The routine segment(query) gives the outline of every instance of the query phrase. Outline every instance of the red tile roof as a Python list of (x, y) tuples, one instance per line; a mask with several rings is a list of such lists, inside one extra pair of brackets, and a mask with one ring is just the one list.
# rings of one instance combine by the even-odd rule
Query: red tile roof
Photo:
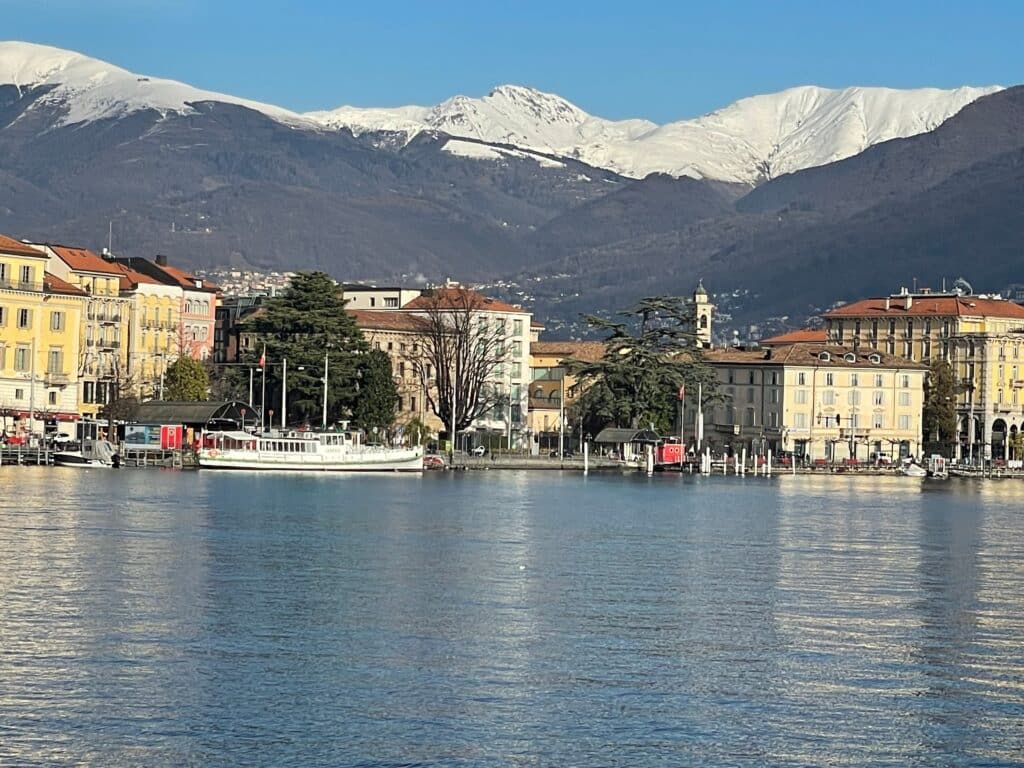
[(70, 284), (58, 277), (48, 272), (44, 274), (44, 291), (50, 293), (72, 295), (88, 296), (88, 293)]
[(48, 244), (51, 249), (71, 270), (107, 274), (119, 274), (120, 271), (115, 264), (88, 250), (88, 249)]
[(913, 295), (909, 310), (906, 306), (906, 297), (898, 296), (866, 299), (842, 306), (825, 313), (825, 317), (832, 318), (878, 316), (951, 316), (1024, 318), (1024, 307), (1006, 299), (997, 299), (977, 296)]
[(195, 283), (198, 278), (176, 267), (169, 265), (157, 265), (157, 267), (169, 276), (173, 280), (186, 289), (214, 293), (218, 293), (220, 289), (215, 284), (202, 279), (202, 287), (197, 287)]
[(827, 333), (825, 329), (813, 329), (806, 328), (787, 332), (779, 335), (761, 340), (760, 343), (763, 346), (772, 346), (796, 343), (823, 343), (827, 341)]
[(530, 343), (530, 355), (537, 357), (543, 356), (547, 357), (556, 356), (561, 360), (572, 358), (589, 362), (596, 362), (602, 358), (606, 349), (605, 343), (600, 341), (554, 341), (545, 340)]
[(390, 310), (346, 310), (347, 314), (354, 318), (358, 327), (367, 330), (411, 332), (424, 332), (428, 327), (428, 321), (424, 317), (405, 312)]
[(123, 264), (117, 263), (115, 264), (120, 274), (120, 288), (123, 290), (131, 290), (138, 287), (139, 284), (147, 284), (164, 285), (161, 282), (145, 274), (138, 272)]
[(34, 248), (26, 244), (4, 235), (0, 234), (0, 252), (15, 255), (43, 257), (45, 258), (45, 254)]
[(451, 310), (462, 310), (467, 309), (485, 311), (528, 314), (526, 310), (496, 299), (486, 297), (474, 290), (460, 287), (446, 287), (426, 290), (424, 294), (408, 302), (402, 309), (422, 311), (432, 309)]

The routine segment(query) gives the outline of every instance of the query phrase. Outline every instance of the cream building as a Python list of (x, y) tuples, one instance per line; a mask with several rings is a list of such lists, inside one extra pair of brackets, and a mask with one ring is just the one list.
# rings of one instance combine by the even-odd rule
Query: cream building
[(167, 284), (119, 263), (121, 295), (129, 301), (130, 330), (127, 343), (130, 378), (140, 399), (163, 399), (163, 381), (166, 370), (181, 354), (180, 340), (182, 324), (180, 313), (184, 291), (178, 286)]
[(532, 452), (537, 453), (558, 449), (560, 437), (564, 450), (579, 450), (581, 427), (570, 419), (571, 407), (580, 394), (580, 389), (574, 376), (567, 370), (566, 361), (572, 359), (594, 362), (601, 359), (605, 351), (605, 343), (598, 341), (562, 341), (534, 340), (530, 346), (530, 367), (529, 408), (527, 426), (531, 441)]
[[(417, 373), (414, 362), (419, 357), (423, 326), (422, 319), (414, 315), (400, 312), (388, 312), (348, 310), (371, 347), (386, 352), (389, 357), (399, 397), (396, 413), (396, 424), (403, 425), (416, 418), (423, 422), (434, 436), (445, 428), (430, 407), (424, 385)], [(432, 373), (428, 366), (427, 374), (428, 380)]]
[(875, 347), (890, 355), (925, 363), (937, 357), (950, 362), (961, 390), (957, 398), (959, 429), (957, 459), (1014, 458), (1010, 445), (1024, 427), (1024, 307), (998, 296), (902, 291), (895, 295), (858, 301), (825, 313), (829, 343), (849, 345), (853, 348)]
[(921, 453), (923, 392), (927, 366), (868, 349), (819, 344), (796, 344), (751, 350), (727, 349), (706, 351), (705, 358), (717, 373), (721, 402), (705, 411), (705, 439), (713, 450), (739, 452), (743, 447), (756, 454), (771, 450), (777, 455), (786, 451), (810, 461), (839, 462), (853, 460), (864, 462), (879, 458), (893, 459)]
[(128, 369), (128, 337), (130, 301), (120, 296), (120, 271), (115, 264), (86, 249), (55, 244), (32, 244), (47, 256), (47, 271), (79, 288), (88, 295), (87, 308), (80, 326), (80, 352), (76, 367), (81, 414), (85, 418), (96, 419), (107, 403), (133, 390)]

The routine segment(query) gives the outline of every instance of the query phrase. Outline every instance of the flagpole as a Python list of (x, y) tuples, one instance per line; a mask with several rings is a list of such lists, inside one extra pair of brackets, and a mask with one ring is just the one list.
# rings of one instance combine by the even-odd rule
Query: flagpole
[(679, 393), (680, 409), (680, 468), (682, 471), (685, 449), (685, 428), (684, 424), (685, 406), (685, 384), (680, 387)]
[(260, 359), (261, 375), (261, 406), (260, 410), (261, 416), (261, 432), (265, 432), (266, 427), (265, 423), (266, 399), (265, 401), (266, 389), (266, 379), (265, 375), (266, 367), (266, 346), (264, 343), (263, 354)]
[(699, 453), (701, 449), (703, 434), (702, 390), (702, 383), (698, 383), (697, 412), (697, 416), (695, 420), (695, 436), (697, 451)]
[(281, 425), (282, 433), (286, 428), (286, 414), (287, 392), (287, 358), (283, 358), (282, 365), (282, 384), (281, 407)]

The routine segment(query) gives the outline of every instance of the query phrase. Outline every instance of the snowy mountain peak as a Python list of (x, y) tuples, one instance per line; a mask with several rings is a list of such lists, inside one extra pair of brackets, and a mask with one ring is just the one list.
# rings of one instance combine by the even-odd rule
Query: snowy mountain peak
[(348, 130), (356, 134), (371, 132), (398, 134), (405, 142), (422, 132), (439, 132), (470, 141), (449, 141), (445, 151), (477, 157), (506, 157), (503, 153), (481, 152), (478, 142), (507, 145), (572, 158), (631, 177), (641, 177), (656, 172), (753, 184), (784, 173), (825, 164), (856, 154), (876, 143), (932, 130), (970, 102), (999, 88), (918, 89), (794, 87), (778, 93), (745, 98), (701, 117), (660, 125), (641, 119), (613, 121), (593, 116), (560, 96), (520, 85), (499, 85), (481, 99), (458, 95), (432, 107), (407, 106), (390, 109), (362, 109), (349, 106), (302, 115), (271, 105), (198, 89), (176, 81), (145, 77), (77, 53), (41, 45), (0, 41), (0, 83), (22, 88), (45, 87), (49, 90), (34, 103), (58, 109), (60, 125), (109, 118), (149, 109), (164, 114), (191, 112), (190, 102), (217, 101), (249, 107), (290, 126), (312, 130)]
[(311, 121), (296, 113), (270, 105), (199, 89), (174, 81), (137, 75), (114, 65), (76, 53), (48, 46), (16, 41), (0, 41), (0, 84), (11, 84), (23, 89), (44, 86), (52, 88), (38, 103), (59, 108), (64, 113), (59, 124), (70, 124), (119, 116), (146, 109), (154, 109), (162, 114), (190, 112), (189, 102), (216, 101), (249, 107), (287, 124), (312, 126)]

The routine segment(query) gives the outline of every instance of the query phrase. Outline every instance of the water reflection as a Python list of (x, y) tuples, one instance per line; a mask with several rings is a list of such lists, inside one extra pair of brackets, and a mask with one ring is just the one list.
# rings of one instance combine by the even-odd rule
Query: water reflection
[(1011, 484), (927, 483), (896, 478), (709, 478), (507, 473), (437, 473), (419, 477), (277, 477), (164, 472), (58, 473), (54, 470), (5, 468), (0, 475), (0, 764), (182, 765), (611, 764), (648, 765), (973, 764), (1019, 760), (1024, 676), (1020, 647), (1024, 586), (1021, 522)]

